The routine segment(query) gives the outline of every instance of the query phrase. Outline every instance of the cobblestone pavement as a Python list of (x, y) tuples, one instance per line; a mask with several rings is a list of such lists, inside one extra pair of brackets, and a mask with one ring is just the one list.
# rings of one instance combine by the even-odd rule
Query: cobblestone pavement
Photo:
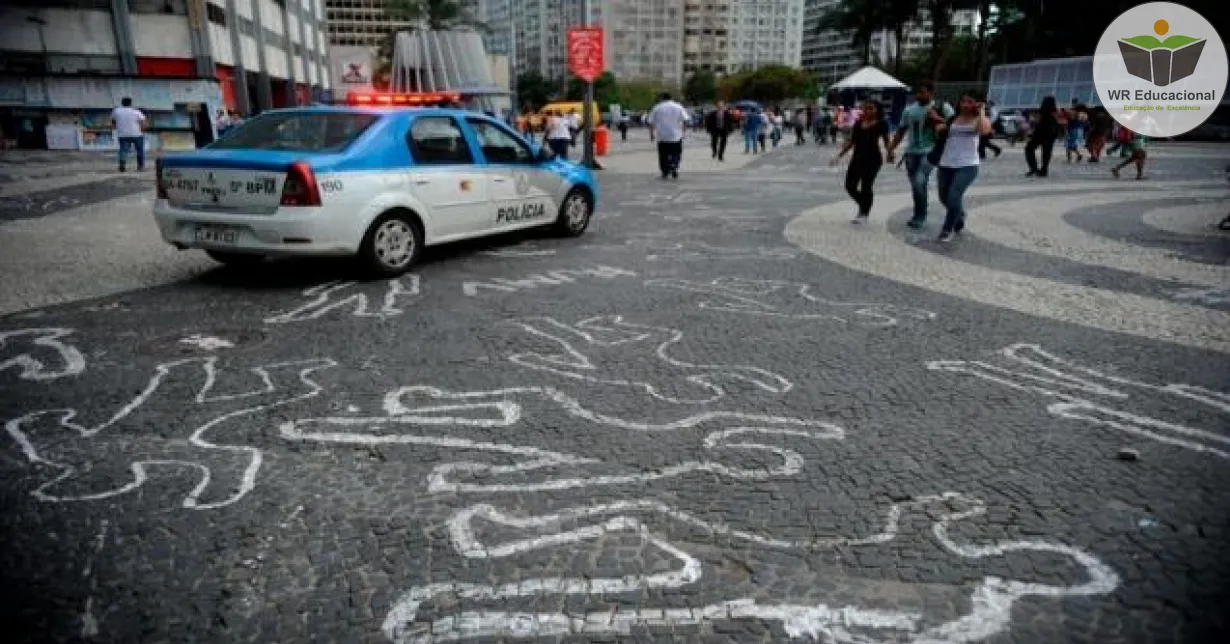
[[(910, 204), (903, 173), (884, 168), (871, 223), (856, 227), (828, 148), (790, 146), (728, 173), (689, 173), (688, 159), (678, 182), (628, 174), (604, 174), (604, 204), (591, 232), (577, 241), (523, 235), (435, 250), (413, 274), (387, 282), (359, 282), (338, 262), (281, 263), (247, 275), (206, 266), (195, 253), (167, 253), (160, 276), (65, 290), (59, 304), (0, 316), (1, 515), (6, 642), (785, 642), (1225, 642), (1230, 567), (1230, 238), (1215, 227), (1227, 208), (1226, 147), (1160, 144), (1145, 182), (1113, 181), (1104, 166), (1054, 164), (1051, 179), (1025, 182), (1019, 148), (987, 163), (971, 195), (968, 230), (948, 246), (904, 227)], [(76, 230), (117, 204), (136, 213), (140, 178), (21, 174), (15, 162), (0, 197), (27, 201), (0, 207), (0, 236), (29, 235), (11, 251)], [(142, 246), (108, 256), (108, 271), (151, 269)], [(57, 167), (107, 174), (97, 160), (67, 159)], [(20, 279), (55, 282), (54, 269)]]

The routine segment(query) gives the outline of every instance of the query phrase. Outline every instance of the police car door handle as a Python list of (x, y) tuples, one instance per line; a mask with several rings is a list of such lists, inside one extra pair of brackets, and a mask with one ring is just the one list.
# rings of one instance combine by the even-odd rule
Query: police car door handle
[(503, 177), (493, 177), (493, 182), (502, 183), (507, 181), (507, 179)]
[(421, 175), (413, 176), (413, 182), (417, 185), (423, 185), (428, 184), (432, 181), (429, 177)]

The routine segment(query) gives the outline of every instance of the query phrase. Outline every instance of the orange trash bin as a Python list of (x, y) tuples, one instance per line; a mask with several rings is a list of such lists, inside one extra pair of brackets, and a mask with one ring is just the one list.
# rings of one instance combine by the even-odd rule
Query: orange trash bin
[(598, 156), (604, 156), (608, 153), (609, 143), (609, 130), (604, 126), (600, 126), (594, 130), (594, 140), (595, 154)]

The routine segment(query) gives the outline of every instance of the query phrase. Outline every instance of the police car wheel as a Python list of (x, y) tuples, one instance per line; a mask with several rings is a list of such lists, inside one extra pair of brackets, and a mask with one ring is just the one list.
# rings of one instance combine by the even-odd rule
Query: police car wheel
[(262, 263), (265, 259), (263, 255), (230, 252), (211, 250), (206, 250), (206, 254), (213, 260), (228, 266), (250, 266)]
[(593, 205), (588, 195), (580, 190), (574, 189), (568, 193), (561, 206), (556, 228), (559, 233), (566, 236), (574, 237), (583, 234), (587, 227), (592, 215)]
[(360, 256), (368, 268), (381, 275), (391, 276), (400, 275), (410, 268), (417, 260), (423, 245), (423, 234), (419, 225), (410, 214), (400, 211), (392, 211), (381, 216), (372, 224), (364, 238), (360, 252)]

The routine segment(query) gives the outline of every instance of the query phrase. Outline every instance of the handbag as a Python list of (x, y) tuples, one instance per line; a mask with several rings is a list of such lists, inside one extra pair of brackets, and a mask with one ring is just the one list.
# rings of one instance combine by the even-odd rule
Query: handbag
[(938, 135), (934, 146), (930, 152), (926, 156), (927, 162), (932, 166), (937, 168), (943, 154), (951, 127), (956, 118), (955, 115), (947, 120), (945, 130)]

